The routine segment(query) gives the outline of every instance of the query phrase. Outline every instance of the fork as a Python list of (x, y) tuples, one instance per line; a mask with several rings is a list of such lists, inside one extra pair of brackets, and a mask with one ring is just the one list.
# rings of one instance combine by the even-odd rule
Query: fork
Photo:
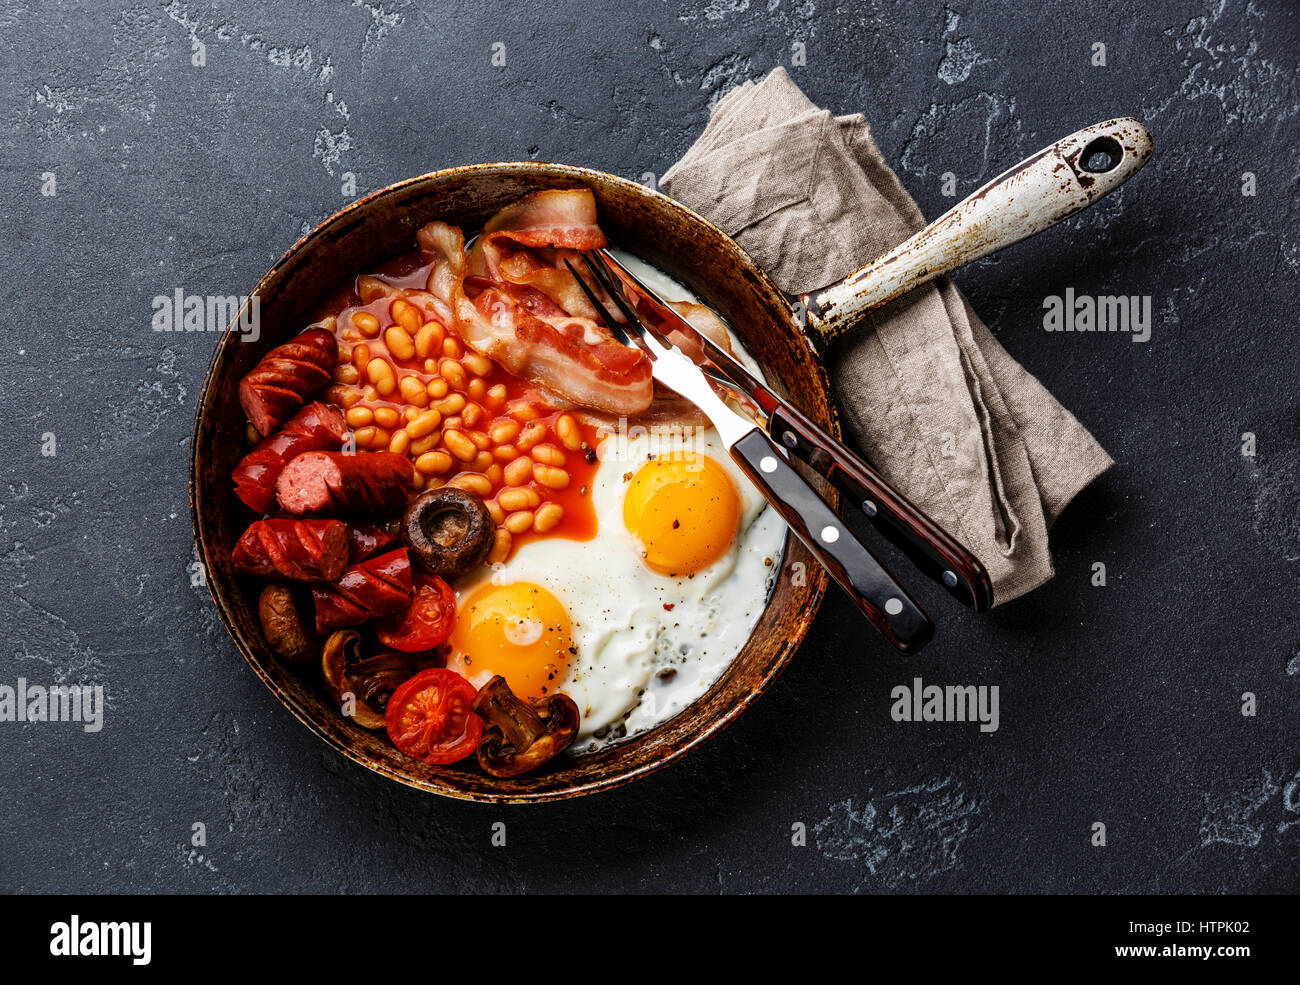
[(934, 623), (869, 550), (786, 459), (783, 453), (757, 424), (732, 410), (717, 396), (704, 372), (654, 328), (647, 326), (635, 313), (599, 255), (583, 254), (584, 262), (593, 279), (625, 319), (626, 329), (567, 259), (563, 262), (612, 334), (625, 345), (637, 345), (650, 359), (654, 378), (692, 402), (710, 419), (734, 462), (777, 511), (790, 528), (877, 629), (902, 653), (915, 653), (933, 636)]

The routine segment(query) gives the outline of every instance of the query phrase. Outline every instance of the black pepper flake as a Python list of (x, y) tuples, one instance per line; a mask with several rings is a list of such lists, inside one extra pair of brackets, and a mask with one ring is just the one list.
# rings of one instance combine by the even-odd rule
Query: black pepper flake
[(587, 448), (583, 454), (584, 459), (587, 464), (594, 464), (597, 460), (597, 455), (594, 449)]
[(680, 526), (680, 522), (678, 519), (674, 519), (672, 526), (673, 529), (678, 529)]

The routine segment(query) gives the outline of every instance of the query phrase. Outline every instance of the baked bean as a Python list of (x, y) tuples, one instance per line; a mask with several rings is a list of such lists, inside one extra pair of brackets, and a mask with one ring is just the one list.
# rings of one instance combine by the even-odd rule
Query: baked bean
[(368, 447), (377, 432), (376, 428), (372, 426), (365, 426), (354, 431), (354, 439), (358, 447)]
[(354, 347), (352, 351), (352, 361), (358, 371), (364, 371), (370, 359), (370, 350), (368, 345), (361, 344)]
[(382, 407), (374, 409), (374, 418), (377, 424), (383, 427), (391, 429), (396, 427), (400, 421), (400, 416), (397, 410), (391, 407)]
[(546, 431), (546, 425), (538, 421), (534, 421), (525, 427), (516, 442), (517, 447), (523, 452), (529, 451), (545, 437)]
[(504, 520), (505, 514), (498, 502), (494, 500), (489, 500), (485, 504), (495, 526), (500, 526)]
[(390, 315), (397, 324), (412, 333), (419, 329), (423, 320), (419, 311), (414, 305), (404, 299), (399, 298), (392, 301), (390, 307)]
[(467, 380), (466, 374), (462, 365), (453, 358), (444, 358), (439, 364), (439, 373), (453, 389), (464, 390)]
[(482, 432), (478, 431), (469, 431), (468, 435), (480, 452), (486, 452), (491, 446), (490, 438)]
[(472, 428), (480, 422), (483, 416), (484, 412), (482, 407), (475, 403), (468, 403), (463, 412), (462, 416), (465, 426)]
[(445, 337), (442, 343), (441, 349), (443, 356), (455, 359), (460, 359), (464, 351), (458, 340), (452, 337)]
[(262, 436), (250, 422), (246, 424), (246, 430), (245, 435), (248, 442), (255, 445), (262, 440)]
[(447, 397), (449, 390), (447, 382), (440, 378), (435, 378), (428, 383), (426, 389), (430, 397), (434, 399), (441, 399)]
[(480, 378), (474, 378), (469, 381), (466, 390), (471, 399), (481, 402), (486, 398), (487, 386), (484, 380)]
[(377, 277), (368, 274), (357, 277), (357, 290), (364, 304), (368, 304), (387, 295), (390, 289), (386, 283)]
[(376, 427), (374, 434), (367, 443), (367, 447), (374, 449), (382, 449), (386, 448), (391, 438), (390, 432), (382, 427)]
[(479, 451), (472, 441), (461, 432), (454, 429), (448, 429), (443, 432), (443, 441), (449, 451), (458, 459), (463, 462), (471, 462)]
[(441, 351), (441, 345), (443, 337), (443, 328), (439, 323), (431, 321), (422, 325), (414, 337), (414, 344), (416, 352), (421, 359), (427, 359), (432, 355)]
[(517, 448), (514, 445), (507, 444), (496, 446), (493, 450), (494, 457), (499, 461), (504, 463), (509, 462), (518, 457), (519, 453)]
[(513, 513), (506, 517), (503, 525), (511, 534), (516, 535), (522, 534), (532, 528), (535, 514), (526, 510)]
[(426, 477), (424, 475), (416, 472), (410, 481), (411, 487), (416, 490), (423, 490)]
[(344, 384), (351, 384), (356, 383), (359, 379), (359, 370), (349, 361), (339, 363), (336, 367), (334, 378), (336, 382)]
[(488, 555), (488, 561), (495, 564), (504, 562), (510, 553), (512, 541), (512, 535), (504, 529), (499, 529), (495, 532), (493, 545)]
[(583, 440), (581, 432), (575, 419), (567, 414), (563, 414), (555, 421), (555, 429), (557, 436), (566, 449), (573, 450), (580, 450)]
[(554, 529), (562, 520), (564, 513), (563, 507), (557, 503), (548, 502), (535, 512), (533, 527), (538, 533), (546, 533)]
[(374, 386), (367, 384), (362, 387), (361, 392), (362, 397), (368, 402), (377, 402), (379, 398), (379, 393)]
[(361, 400), (363, 395), (362, 391), (355, 386), (331, 385), (324, 392), (327, 403), (332, 403), (347, 409), (351, 408)]
[(423, 364), (424, 371), (427, 373), (434, 374), (437, 372), (437, 366), (438, 360), (434, 358), (425, 358)]
[(507, 486), (521, 486), (528, 482), (533, 474), (534, 464), (530, 458), (519, 457), (509, 463), (503, 470), (503, 477)]
[(498, 496), (498, 501), (503, 511), (510, 512), (534, 509), (540, 504), (540, 496), (536, 491), (527, 487), (518, 487), (502, 490)]
[(497, 463), (492, 463), (483, 470), (489, 480), (494, 488), (501, 486), (503, 482), (503, 473), (502, 466)]
[(462, 472), (447, 482), (449, 486), (462, 489), (484, 498), (490, 495), (492, 490), (489, 480), (483, 474), (472, 472)]
[[(441, 439), (441, 432), (435, 432), (417, 440), (414, 440), (408, 450), (408, 454), (413, 457), (417, 457), (435, 448)], [(409, 434), (410, 429), (408, 426), (407, 430)]]
[(508, 413), (517, 420), (522, 421), (534, 421), (541, 415), (538, 409), (525, 399), (511, 401), (507, 408)]
[(430, 409), (422, 413), (413, 421), (408, 424), (407, 431), (413, 439), (423, 438), (437, 428), (441, 422), (441, 413), (436, 409)]
[(547, 443), (537, 444), (530, 452), (535, 461), (554, 466), (562, 466), (565, 462), (565, 457), (563, 451), (553, 444)]
[(406, 407), (402, 413), (403, 420), (407, 423), (409, 423), (413, 421), (420, 415), (421, 411), (418, 407)]
[(374, 337), (378, 335), (380, 327), (379, 319), (372, 313), (364, 311), (357, 311), (352, 314), (351, 318), (352, 324), (358, 328), (363, 334), (369, 337)]
[(371, 424), (374, 419), (374, 411), (370, 408), (361, 406), (357, 406), (347, 410), (345, 414), (345, 419), (350, 426), (354, 427), (362, 427)]
[(488, 376), (493, 367), (492, 361), (486, 357), (476, 352), (467, 351), (461, 360), (466, 369), (477, 376), (482, 377)]
[[(542, 464), (536, 464), (533, 469), (533, 476), (537, 482), (551, 489), (563, 489), (567, 487), (570, 481), (570, 476), (564, 469)], [(528, 461), (525, 459), (520, 459), (516, 461)]]
[(387, 396), (393, 393), (396, 388), (396, 381), (392, 366), (384, 359), (379, 356), (370, 360), (366, 366), (366, 373), (367, 377), (381, 395)]
[(492, 456), (489, 452), (479, 451), (475, 456), (469, 466), (474, 471), (486, 473), (487, 469), (494, 464)]
[(419, 378), (410, 374), (403, 376), (399, 382), (399, 390), (404, 400), (419, 407), (427, 406), (429, 398), (424, 385)]
[(447, 396), (435, 405), (439, 411), (445, 415), (457, 414), (461, 412), (466, 405), (466, 400), (463, 395), (454, 393)]
[(452, 457), (444, 451), (431, 451), (420, 455), (414, 462), (416, 469), (425, 474), (443, 474), (451, 470), (454, 464)]
[(416, 352), (412, 337), (406, 329), (398, 324), (386, 330), (384, 338), (389, 351), (400, 360), (409, 360), (414, 358)]
[(404, 454), (409, 446), (410, 440), (408, 432), (404, 429), (394, 431), (389, 443), (388, 451), (397, 454)]
[(489, 434), (494, 444), (508, 444), (514, 441), (520, 431), (520, 424), (516, 421), (510, 420), (497, 423), (491, 429)]
[(462, 419), (460, 415), (455, 415), (444, 419), (444, 429), (449, 428), (455, 430), (462, 430)]
[(491, 409), (496, 409), (505, 401), (507, 394), (507, 390), (504, 384), (497, 384), (487, 390), (484, 399), (486, 405)]

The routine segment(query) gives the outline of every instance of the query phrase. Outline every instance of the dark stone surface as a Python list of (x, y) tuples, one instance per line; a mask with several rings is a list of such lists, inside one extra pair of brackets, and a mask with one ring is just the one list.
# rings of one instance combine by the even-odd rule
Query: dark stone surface
[[(734, 0), (692, 3), (277, 5), (222, 1), (110, 9), (100, 3), (0, 4), (0, 156), (5, 184), (0, 515), (0, 602), (7, 617), (0, 683), (104, 683), (109, 705), (102, 733), (71, 725), (0, 723), (0, 889), (42, 891), (437, 890), (716, 891), (1296, 891), (1300, 848), (1300, 654), (1296, 297), (1300, 14), (1288, 0), (1004, 4)], [(952, 170), (962, 194), (1065, 132), (1113, 115), (1138, 115), (1156, 132), (1157, 157), (1132, 184), (1069, 223), (962, 272), (957, 279), (1006, 346), (1091, 428), (1118, 462), (1056, 525), (1056, 579), (1027, 598), (978, 618), (922, 590), (941, 623), (938, 640), (917, 659), (903, 659), (863, 632), (848, 603), (833, 596), (788, 672), (750, 714), (685, 762), (624, 790), (559, 806), (507, 810), (439, 800), (382, 781), (331, 752), (280, 707), (235, 652), (204, 589), (191, 586), (186, 474), (192, 407), (216, 337), (151, 333), (153, 295), (245, 293), (293, 240), (342, 205), (342, 172), (354, 172), (361, 192), (450, 164), (528, 157), (586, 164), (625, 175), (662, 174), (695, 137), (722, 91), (788, 60), (792, 41), (807, 43), (807, 65), (791, 72), (813, 99), (840, 112), (865, 111), (887, 156), (930, 217), (948, 207), (938, 176)], [(1152, 341), (1043, 333), (1041, 299), (1064, 290), (1152, 296), (1157, 313)], [(889, 690), (919, 674), (930, 682), (999, 685), (1002, 728), (891, 722)], [(508, 847), (489, 847), (491, 823), (508, 823)], [(1093, 822), (1106, 823), (1108, 847), (1089, 846)], [(1107, 44), (1107, 67), (1090, 66), (1093, 41)], [(791, 847), (793, 823), (808, 825), (808, 847)], [(190, 846), (193, 822), (207, 824), (207, 847)], [(1108, 586), (1090, 586), (1093, 562), (1106, 563)], [(1258, 715), (1240, 714), (1244, 691), (1258, 695)], [(1244, 431), (1258, 436), (1255, 458), (1239, 452)], [(206, 66), (191, 65), (191, 41), (206, 45)], [(495, 41), (506, 43), (506, 67), (489, 64)], [(1257, 175), (1258, 195), (1241, 195), (1244, 171)], [(41, 196), (43, 173), (55, 173), (57, 195)], [(44, 433), (56, 435), (57, 456), (41, 456)]]

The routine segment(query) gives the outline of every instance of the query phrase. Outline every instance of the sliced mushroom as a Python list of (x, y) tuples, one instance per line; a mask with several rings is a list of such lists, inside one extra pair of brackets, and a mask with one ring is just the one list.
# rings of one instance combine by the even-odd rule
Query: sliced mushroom
[(480, 767), (491, 776), (507, 778), (519, 776), (534, 771), (555, 757), (572, 743), (577, 735), (580, 717), (576, 704), (566, 695), (559, 692), (530, 704), (515, 696), (502, 676), (496, 675), (478, 693), (471, 708), (488, 723), (476, 753)]
[(462, 489), (451, 487), (442, 487), (422, 494), (409, 505), (402, 519), (399, 532), (402, 542), (410, 549), (413, 559), (429, 573), (448, 578), (466, 572), (483, 563), (493, 544), (495, 531), (489, 510), (480, 498)]
[(368, 658), (362, 656), (361, 635), (353, 629), (334, 632), (326, 642), (322, 659), (322, 668), (327, 687), (341, 708), (351, 706), (351, 719), (362, 728), (377, 730), (385, 728), (385, 710), (393, 691), (416, 673), (416, 664), (412, 654), (384, 652)]

